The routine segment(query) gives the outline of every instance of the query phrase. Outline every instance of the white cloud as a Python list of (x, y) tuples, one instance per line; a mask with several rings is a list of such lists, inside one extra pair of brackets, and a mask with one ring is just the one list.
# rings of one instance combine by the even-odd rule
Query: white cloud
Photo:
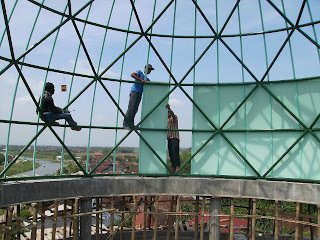
[(169, 100), (169, 104), (172, 106), (181, 106), (185, 104), (180, 100), (176, 98), (173, 98)]
[(109, 70), (105, 73), (107, 77), (112, 78), (119, 79), (120, 77), (120, 73), (117, 73)]
[[(33, 81), (34, 82), (30, 84), (32, 84), (34, 93), (36, 92), (37, 93), (41, 93), (43, 89), (44, 81), (42, 80), (36, 80), (34, 81)], [(32, 81), (28, 81), (31, 82), (32, 82)], [(37, 97), (36, 98), (37, 100)]]
[[(93, 75), (93, 73), (92, 69), (89, 64), (88, 60), (85, 60), (79, 59), (77, 62), (76, 72), (83, 74), (89, 75)], [(73, 69), (74, 63), (74, 59), (70, 59), (72, 60), (69, 60), (69, 65), (71, 65)]]
[(7, 70), (4, 74), (0, 76), (1, 85), (3, 84), (8, 86), (5, 87), (14, 87), (16, 85), (17, 81), (17, 73), (14, 68)]
[(24, 95), (26, 96), (18, 97), (16, 100), (16, 102), (20, 104), (31, 104), (29, 103), (33, 102), (30, 96), (31, 95)]

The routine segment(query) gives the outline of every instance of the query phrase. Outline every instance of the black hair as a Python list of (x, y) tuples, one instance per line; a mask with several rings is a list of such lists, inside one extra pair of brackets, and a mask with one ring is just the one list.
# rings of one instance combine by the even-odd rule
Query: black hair
[(45, 85), (45, 90), (49, 92), (50, 92), (54, 89), (54, 85), (50, 82), (47, 82)]

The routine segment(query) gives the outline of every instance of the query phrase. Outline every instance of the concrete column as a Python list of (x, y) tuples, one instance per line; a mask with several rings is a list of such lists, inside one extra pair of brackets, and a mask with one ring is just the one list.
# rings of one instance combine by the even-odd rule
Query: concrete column
[[(91, 214), (89, 214), (80, 217), (80, 240), (87, 240), (91, 239), (91, 223), (92, 219), (91, 218)], [(91, 199), (80, 199), (79, 203), (80, 209), (80, 213), (83, 213), (92, 212), (92, 203)]]
[[(218, 216), (210, 216), (209, 231), (209, 240), (219, 240), (220, 238), (220, 217)], [(220, 198), (210, 198), (210, 214), (220, 214)]]

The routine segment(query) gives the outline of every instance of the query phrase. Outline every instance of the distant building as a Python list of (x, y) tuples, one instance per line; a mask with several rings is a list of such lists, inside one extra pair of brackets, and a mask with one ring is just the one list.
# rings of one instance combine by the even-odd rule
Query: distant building
[[(172, 196), (159, 196), (159, 212), (170, 212)], [(140, 213), (136, 216), (136, 225), (135, 223), (136, 228), (143, 228), (144, 226), (144, 213)], [(168, 224), (168, 215), (163, 214), (159, 214), (161, 215), (158, 215), (158, 226), (164, 226)], [(154, 215), (149, 215), (147, 212), (147, 220), (146, 225), (147, 223), (147, 228), (151, 227), (151, 229), (154, 225)], [(148, 211), (152, 212), (156, 212), (155, 205), (155, 199), (153, 197), (153, 202), (152, 206), (148, 205)], [(191, 197), (183, 197), (181, 198), (185, 201), (189, 200), (191, 201), (195, 200)], [(139, 209), (139, 212), (143, 212), (144, 210), (144, 205), (142, 204)], [(175, 206), (174, 209), (172, 210), (175, 210)], [(139, 196), (136, 197), (139, 198)]]
[(10, 162), (16, 157), (14, 155), (8, 154), (8, 159), (7, 157), (8, 161), (9, 162)]
[(94, 159), (96, 157), (97, 158), (101, 157), (102, 159), (102, 152), (94, 152)]
[[(242, 219), (234, 218), (234, 233), (238, 233), (247, 229), (248, 223), (248, 221), (244, 219)], [(227, 216), (220, 216), (220, 231), (223, 232), (228, 233), (229, 231), (229, 217)], [(209, 218), (210, 213), (207, 211), (205, 211), (204, 214), (208, 215), (203, 217), (204, 221), (204, 223), (208, 224), (209, 222), (210, 216)], [(190, 228), (194, 229), (193, 228), (195, 221), (195, 217), (194, 217), (188, 222), (190, 226)], [(198, 222), (200, 228), (201, 218), (202, 218), (199, 214), (198, 218)], [(201, 214), (201, 212), (198, 213)]]

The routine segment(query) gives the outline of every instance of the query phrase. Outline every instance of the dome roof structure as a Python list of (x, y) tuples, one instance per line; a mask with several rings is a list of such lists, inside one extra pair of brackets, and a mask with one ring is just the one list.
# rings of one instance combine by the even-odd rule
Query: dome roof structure
[[(1, 2), (0, 47), (0, 84), (2, 91), (0, 98), (0, 143), (3, 147), (5, 157), (0, 177), (7, 180), (7, 171), (28, 152), (33, 161), (33, 178), (37, 175), (35, 163), (40, 158), (39, 147), (51, 145), (60, 156), (60, 174), (69, 174), (64, 171), (65, 160), (70, 160), (83, 175), (101, 174), (98, 168), (111, 169), (112, 174), (125, 173), (124, 169), (132, 169), (117, 159), (122, 153), (125, 161), (136, 157), (139, 167), (138, 174), (172, 174), (166, 150), (167, 122), (167, 111), (164, 106), (168, 103), (179, 118), (181, 169), (176, 174), (188, 173), (193, 175), (253, 178), (301, 179), (312, 181), (320, 180), (319, 146), (320, 90), (320, 3), (316, 0), (241, 0), (234, 1), (174, 0), (151, 1), (133, 0), (116, 1), (112, 0), (62, 0), (56, 1), (15, 0)], [(55, 84), (54, 104), (69, 111), (82, 130), (78, 132), (72, 130), (61, 121), (55, 126), (42, 121), (41, 114), (36, 113), (47, 82)], [(143, 96), (133, 129), (127, 131), (122, 125), (126, 115), (131, 88), (135, 80), (130, 74), (143, 69), (148, 64), (152, 64), (154, 70), (146, 76), (151, 80), (144, 88)], [(126, 148), (136, 149), (132, 156), (123, 153)], [(80, 154), (75, 146), (82, 146), (86, 153)], [(100, 152), (101, 157), (93, 156), (93, 152)]]

